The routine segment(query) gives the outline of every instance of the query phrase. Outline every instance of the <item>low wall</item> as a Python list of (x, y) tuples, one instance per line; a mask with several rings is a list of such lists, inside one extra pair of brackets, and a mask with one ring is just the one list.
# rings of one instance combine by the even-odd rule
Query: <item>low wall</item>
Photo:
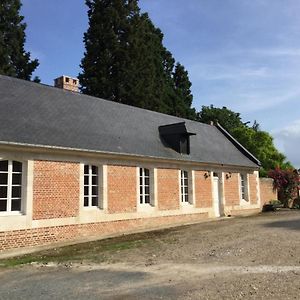
[(272, 200), (278, 200), (277, 191), (273, 189), (273, 179), (269, 178), (260, 178), (260, 191), (261, 203), (261, 207), (265, 204), (269, 203)]
[(85, 224), (81, 224), (40, 228), (0, 232), (0, 254), (0, 258), (13, 255), (17, 255), (21, 253), (25, 253), (32, 252), (32, 250), (37, 250), (46, 246), (52, 247), (73, 244), (77, 242), (85, 241), (120, 235), (121, 234), (131, 233), (153, 229), (160, 229), (172, 226), (196, 223), (200, 221), (208, 218), (208, 213), (198, 213), (194, 214), (190, 214), (170, 216), (160, 217), (154, 217), (126, 220)]

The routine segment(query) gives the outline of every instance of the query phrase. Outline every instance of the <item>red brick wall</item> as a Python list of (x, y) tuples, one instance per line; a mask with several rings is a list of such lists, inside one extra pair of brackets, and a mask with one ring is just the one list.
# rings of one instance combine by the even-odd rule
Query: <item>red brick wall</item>
[(270, 200), (277, 200), (277, 191), (274, 191), (273, 188), (273, 179), (269, 178), (260, 178), (260, 188), (261, 206), (262, 206), (267, 203), (269, 203)]
[(108, 209), (109, 213), (114, 213), (135, 212), (137, 209), (137, 188), (136, 167), (120, 166), (107, 166), (107, 180), (108, 202)]
[(7, 232), (0, 232), (0, 251), (19, 248), (49, 245), (58, 242), (65, 242), (73, 240), (78, 240), (84, 237), (103, 237), (120, 233), (127, 233), (134, 230), (141, 229), (148, 229), (180, 224), (197, 222), (208, 217), (207, 213), (198, 214), (190, 214), (173, 216), (150, 218), (142, 218), (138, 219), (108, 222), (74, 225), (50, 227), (24, 230), (19, 230)]
[(179, 174), (178, 170), (174, 169), (158, 169), (157, 172), (157, 184), (158, 202), (158, 206), (159, 210), (166, 210), (179, 209)]
[(225, 201), (225, 205), (228, 206), (238, 205), (240, 204), (239, 185), (239, 174), (237, 173), (232, 173), (231, 176), (231, 178), (226, 179), (225, 177), (224, 182), (224, 187)]
[(208, 172), (205, 171), (195, 171), (195, 195), (196, 207), (199, 208), (207, 208), (212, 207), (213, 203), (213, 201), (211, 177), (206, 178), (205, 179), (204, 174)]
[(248, 179), (249, 188), (250, 204), (256, 204), (258, 203), (257, 186), (257, 178), (256, 174), (249, 174)]
[(80, 178), (79, 163), (44, 161), (34, 161), (33, 182), (33, 220), (71, 217), (78, 215), (79, 208)]

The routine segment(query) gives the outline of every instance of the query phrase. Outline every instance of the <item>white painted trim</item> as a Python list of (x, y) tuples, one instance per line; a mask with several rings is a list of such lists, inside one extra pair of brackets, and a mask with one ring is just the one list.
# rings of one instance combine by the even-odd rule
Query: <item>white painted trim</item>
[(22, 178), (23, 181), (22, 186), (22, 212), (17, 214), (10, 214), (0, 215), (0, 231), (10, 231), (14, 230), (31, 228), (32, 224), (32, 214), (33, 192), (33, 161), (29, 160), (27, 162), (19, 158), (15, 157), (9, 157), (4, 159), (9, 159), (19, 161), (23, 163)]
[(236, 173), (243, 169), (246, 172), (253, 172), (253, 170), (258, 170), (258, 168), (254, 168), (242, 166), (223, 165), (189, 161), (183, 161), (172, 159), (164, 159), (138, 156), (134, 157), (118, 154), (83, 152), (73, 150), (69, 151), (56, 149), (37, 148), (12, 145), (1, 145), (0, 141), (0, 156), (7, 157), (12, 155), (18, 160), (42, 160), (66, 162), (76, 162), (81, 163), (87, 161), (90, 163), (94, 163), (102, 165), (105, 164), (117, 165), (136, 166), (142, 163), (145, 167), (149, 166), (159, 168), (172, 168), (176, 169), (187, 168), (197, 170), (213, 170)]

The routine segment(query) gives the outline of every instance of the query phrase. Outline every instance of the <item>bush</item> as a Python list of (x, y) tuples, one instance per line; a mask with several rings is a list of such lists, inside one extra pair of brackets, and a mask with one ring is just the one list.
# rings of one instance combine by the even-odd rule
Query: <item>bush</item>
[(278, 190), (278, 195), (279, 199), (283, 204), (284, 207), (289, 207), (289, 203), (293, 200), (298, 197), (299, 183), (299, 176), (297, 170), (293, 170), (291, 169), (287, 170), (283, 170), (279, 168), (274, 169), (276, 170), (271, 170), (268, 175), (274, 180), (274, 189)]

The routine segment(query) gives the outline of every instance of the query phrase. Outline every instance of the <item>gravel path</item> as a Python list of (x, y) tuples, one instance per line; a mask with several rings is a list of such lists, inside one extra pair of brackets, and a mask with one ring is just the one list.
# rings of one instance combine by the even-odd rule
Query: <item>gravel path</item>
[(300, 299), (300, 211), (293, 211), (289, 210), (259, 215), (254, 217), (226, 219), (177, 228), (164, 234), (154, 235), (151, 241), (136, 248), (106, 253), (106, 263), (96, 264), (91, 262), (41, 265), (37, 264), (14, 268), (0, 271), (0, 299), (144, 299)]

